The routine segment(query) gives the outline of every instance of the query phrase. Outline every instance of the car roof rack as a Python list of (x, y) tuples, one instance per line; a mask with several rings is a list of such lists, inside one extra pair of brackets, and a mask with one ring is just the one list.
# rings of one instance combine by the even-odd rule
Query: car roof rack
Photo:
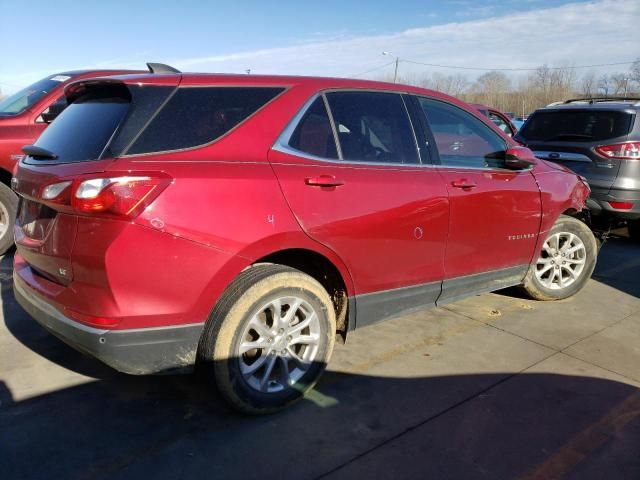
[(558, 102), (555, 104), (567, 104), (581, 102), (585, 102), (590, 104), (602, 102), (625, 102), (630, 101), (636, 103), (640, 102), (640, 97), (634, 97), (624, 96), (622, 97), (590, 97), (569, 99), (562, 102)]
[(150, 73), (157, 74), (181, 73), (182, 72), (173, 67), (165, 64), (159, 63), (146, 63)]

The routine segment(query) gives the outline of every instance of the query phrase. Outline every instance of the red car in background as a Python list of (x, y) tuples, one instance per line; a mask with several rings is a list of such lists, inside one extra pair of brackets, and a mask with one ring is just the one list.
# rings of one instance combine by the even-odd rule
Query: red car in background
[(514, 124), (508, 115), (494, 108), (481, 104), (470, 104), (488, 118), (502, 131), (508, 136), (513, 137), (517, 133), (518, 129)]
[(0, 100), (0, 255), (5, 253), (13, 244), (13, 228), (18, 200), (11, 190), (10, 183), (14, 167), (24, 155), (21, 149), (24, 145), (33, 143), (58, 114), (66, 108), (67, 104), (64, 95), (64, 88), (71, 82), (92, 77), (136, 72), (119, 69), (117, 70), (87, 70), (63, 72), (49, 76), (25, 88), (6, 98)]
[(272, 412), (297, 400), (315, 384), (330, 357), (336, 336), (344, 338), (348, 331), (392, 316), (452, 301), (470, 295), (520, 284), (534, 299), (562, 299), (579, 291), (593, 272), (598, 248), (590, 229), (572, 216), (584, 208), (589, 189), (578, 176), (563, 167), (542, 160), (494, 129), (489, 120), (454, 97), (410, 86), (348, 79), (178, 73), (165, 75), (132, 75), (78, 81), (65, 88), (69, 106), (33, 145), (26, 146), (13, 184), (22, 201), (17, 221), (14, 290), (17, 300), (38, 322), (66, 342), (124, 372), (139, 374), (169, 371), (198, 364), (232, 406), (250, 413)]

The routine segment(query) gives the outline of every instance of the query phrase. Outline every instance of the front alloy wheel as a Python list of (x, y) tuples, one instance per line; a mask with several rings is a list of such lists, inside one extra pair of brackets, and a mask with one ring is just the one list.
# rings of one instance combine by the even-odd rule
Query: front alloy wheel
[(551, 235), (544, 243), (542, 253), (536, 264), (535, 274), (540, 283), (545, 287), (552, 290), (559, 290), (570, 286), (580, 278), (584, 270), (586, 262), (586, 248), (582, 240), (576, 235), (570, 232), (560, 232)]
[(523, 287), (527, 294), (536, 300), (554, 300), (563, 299), (573, 295), (583, 288), (594, 270), (598, 251), (597, 242), (591, 230), (582, 222), (574, 218), (562, 215), (558, 220), (549, 233), (543, 244), (541, 252), (535, 263), (531, 265), (523, 283)]

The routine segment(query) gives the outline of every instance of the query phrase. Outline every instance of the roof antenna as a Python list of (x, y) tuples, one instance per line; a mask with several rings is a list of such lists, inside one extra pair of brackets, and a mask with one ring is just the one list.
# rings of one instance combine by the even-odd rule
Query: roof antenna
[(165, 64), (159, 63), (146, 63), (150, 73), (157, 74), (179, 73), (183, 73), (182, 72), (173, 67)]

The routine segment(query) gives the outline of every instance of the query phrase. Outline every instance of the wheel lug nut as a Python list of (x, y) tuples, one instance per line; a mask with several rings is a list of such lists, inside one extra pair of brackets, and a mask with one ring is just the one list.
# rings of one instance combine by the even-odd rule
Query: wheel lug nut
[(284, 333), (284, 329), (282, 328), (281, 327), (278, 331), (279, 335), (280, 334)]
[(273, 338), (269, 337), (267, 340), (268, 343), (272, 343), (273, 342)]
[(562, 265), (565, 265), (567, 263), (564, 261), (563, 260)]
[(287, 340), (288, 342), (292, 340), (292, 336), (287, 336)]
[(286, 356), (287, 351), (283, 349), (284, 350), (281, 350), (280, 354), (284, 356), (285, 354)]

